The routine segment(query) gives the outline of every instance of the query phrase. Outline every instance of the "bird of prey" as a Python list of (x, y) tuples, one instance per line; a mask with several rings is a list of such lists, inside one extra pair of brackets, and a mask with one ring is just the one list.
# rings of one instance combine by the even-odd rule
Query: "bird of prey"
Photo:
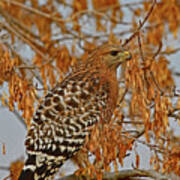
[(25, 141), (27, 156), (28, 156), (23, 169), (19, 178), (19, 180), (52, 180), (55, 174), (67, 159), (71, 158), (75, 153), (81, 149), (85, 141), (86, 136), (90, 135), (92, 128), (98, 123), (105, 120), (107, 121), (111, 119), (112, 114), (117, 102), (118, 93), (117, 70), (118, 66), (130, 59), (131, 59), (131, 55), (129, 51), (125, 50), (119, 45), (103, 45), (92, 52), (87, 59), (87, 60), (80, 63), (59, 83), (50, 91), (48, 92), (39, 105), (33, 117), (32, 122)]

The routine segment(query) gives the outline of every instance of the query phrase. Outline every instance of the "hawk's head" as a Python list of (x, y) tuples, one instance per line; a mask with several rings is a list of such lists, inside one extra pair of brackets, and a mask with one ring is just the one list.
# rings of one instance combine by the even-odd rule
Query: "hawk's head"
[(94, 63), (98, 62), (99, 60), (103, 61), (101, 62), (106, 64), (108, 68), (115, 68), (115, 69), (121, 64), (126, 61), (131, 59), (132, 57), (130, 52), (126, 50), (122, 47), (119, 45), (103, 45), (105, 46), (101, 46), (95, 50), (94, 51), (90, 57), (90, 59), (94, 59)]

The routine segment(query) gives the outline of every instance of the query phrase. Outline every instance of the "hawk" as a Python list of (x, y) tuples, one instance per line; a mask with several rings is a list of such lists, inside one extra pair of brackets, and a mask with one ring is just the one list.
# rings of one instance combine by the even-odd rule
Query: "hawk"
[(103, 121), (109, 121), (116, 106), (118, 94), (117, 69), (120, 65), (131, 58), (131, 54), (118, 45), (104, 45), (94, 50), (87, 59), (87, 60), (79, 64), (59, 83), (50, 91), (47, 94), (43, 99), (37, 109), (33, 117), (32, 122), (25, 141), (27, 156), (28, 156), (23, 169), (19, 178), (19, 180), (48, 180), (53, 179), (54, 175), (67, 159), (71, 158), (75, 153), (81, 149), (85, 141), (86, 137), (90, 135), (92, 129), (97, 123), (101, 123)]

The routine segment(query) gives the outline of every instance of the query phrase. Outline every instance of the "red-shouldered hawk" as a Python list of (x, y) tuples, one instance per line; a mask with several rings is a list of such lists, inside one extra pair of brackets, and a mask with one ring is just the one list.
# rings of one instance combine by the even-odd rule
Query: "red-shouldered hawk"
[(31, 126), (26, 139), (25, 143), (28, 157), (21, 174), (18, 180), (48, 180), (53, 179), (54, 175), (65, 160), (70, 158), (83, 146), (86, 136), (90, 134), (92, 127), (97, 123), (110, 120), (117, 101), (118, 93), (118, 86), (116, 68), (122, 63), (131, 58), (130, 53), (119, 46), (115, 45), (105, 45), (94, 50), (87, 60), (76, 66), (70, 74), (61, 82), (56, 85), (52, 90), (48, 92), (39, 106), (32, 120)]

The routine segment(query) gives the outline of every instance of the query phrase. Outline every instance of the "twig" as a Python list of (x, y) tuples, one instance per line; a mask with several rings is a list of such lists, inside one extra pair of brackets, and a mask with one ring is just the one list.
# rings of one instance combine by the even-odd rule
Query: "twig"
[(120, 121), (120, 123), (129, 124), (138, 124), (142, 125), (145, 124), (141, 121)]
[(124, 46), (128, 44), (134, 37), (135, 39), (135, 36), (137, 36), (139, 32), (146, 22), (150, 16), (156, 4), (156, 0), (153, 0), (153, 2), (149, 11), (145, 17), (143, 21), (134, 33), (127, 39), (125, 41), (122, 46)]
[(169, 55), (177, 53), (180, 51), (180, 50), (179, 46), (178, 48), (174, 48), (176, 49), (162, 51), (160, 54), (163, 55)]
[(127, 137), (127, 135), (122, 133), (121, 136), (125, 137), (123, 138), (133, 139), (135, 141), (145, 145), (148, 146), (148, 147), (156, 152), (168, 155), (169, 156), (174, 156), (174, 153), (171, 152), (171, 150), (166, 150), (168, 149), (162, 148), (162, 147), (155, 144), (151, 144), (142, 140), (138, 139), (140, 137), (144, 134), (145, 130), (143, 132), (143, 130), (138, 134), (137, 135), (137, 136), (132, 135), (128, 135)]
[(17, 26), (21, 29), (23, 29), (26, 34), (28, 34), (30, 37), (31, 38), (35, 39), (40, 40), (40, 37), (39, 36), (35, 34), (31, 31), (29, 30), (31, 29), (27, 28), (27, 26), (22, 23), (18, 20), (6, 12), (5, 12), (3, 8), (0, 7), (0, 11), (4, 18), (5, 16), (6, 20), (8, 18), (11, 22), (12, 23)]
[(0, 26), (1, 25), (7, 30), (14, 34), (19, 38), (21, 39), (26, 43), (30, 45), (32, 49), (35, 49), (33, 50), (41, 56), (41, 57), (47, 61), (49, 60), (49, 57), (45, 56), (31, 41), (27, 38), (23, 36), (20, 32), (16, 31), (15, 30), (15, 29), (10, 26), (6, 23), (4, 23), (0, 22)]
[(160, 87), (154, 76), (153, 72), (150, 70), (150, 74), (152, 78), (152, 79), (155, 84), (157, 88), (161, 93), (161, 95), (165, 93), (164, 92)]
[(124, 99), (128, 91), (128, 88), (125, 88), (125, 90), (122, 96), (121, 95), (121, 99), (120, 99), (118, 104), (122, 103), (122, 102)]
[[(37, 44), (37, 40), (36, 42), (33, 38), (30, 38), (28, 37), (26, 32), (22, 31), (24, 30), (20, 28), (19, 29), (20, 23), (19, 26), (15, 26), (17, 25), (13, 24), (14, 20), (13, 20), (14, 18), (6, 13), (0, 6), (0, 13), (3, 14), (3, 18), (4, 16), (8, 23), (9, 24), (1, 22), (0, 23), (6, 30), (7, 30), (11, 32), (21, 39), (23, 41), (29, 45), (33, 50), (45, 60), (46, 60), (46, 62), (42, 64), (39, 68), (43, 67), (43, 66), (48, 64), (52, 62), (54, 60), (53, 57), (51, 58), (40, 50), (40, 49), (44, 49), (45, 50), (40, 44)], [(54, 68), (55, 69), (58, 71), (58, 69), (54, 66), (51, 64)]]
[[(140, 54), (141, 59), (144, 63), (144, 54), (143, 53), (141, 41), (140, 32), (138, 34), (138, 42)], [(141, 25), (141, 22), (140, 23)]]
[[(140, 31), (139, 30), (138, 37), (138, 44), (140, 55), (142, 62), (145, 62), (144, 55), (142, 47), (141, 39), (140, 35)], [(150, 85), (148, 80), (146, 68), (145, 67), (143, 73), (144, 71), (144, 80), (147, 86), (147, 90)], [(139, 23), (141, 26), (141, 21)]]
[(57, 22), (62, 23), (66, 23), (71, 22), (75, 19), (85, 14), (87, 15), (91, 14), (89, 15), (95, 15), (103, 17), (104, 19), (116, 21), (116, 23), (121, 24), (128, 25), (131, 23), (121, 22), (123, 21), (118, 21), (114, 18), (110, 17), (104, 13), (98, 10), (99, 11), (95, 10), (91, 10), (87, 9), (79, 11), (78, 11), (72, 15), (72, 16), (65, 19), (59, 18), (54, 16), (50, 14), (48, 14), (39, 10), (25, 5), (16, 1), (10, 0), (12, 1), (7, 0), (3, 0), (3, 1), (8, 3), (11, 4), (15, 5), (19, 7), (29, 11), (33, 13), (41, 16), (54, 21)]
[[(54, 59), (53, 57), (51, 58), (43, 53), (40, 49), (39, 51), (39, 48), (37, 46), (39, 45), (36, 45), (32, 42), (31, 41), (29, 38), (23, 35), (16, 29), (13, 29), (16, 27), (12, 27), (5, 23), (0, 22), (0, 26), (1, 25), (7, 30), (14, 34), (18, 37), (23, 41), (29, 45), (29, 47), (30, 45), (32, 49), (45, 60), (47, 60), (40, 66), (36, 68), (41, 68), (45, 65), (50, 64)], [(58, 71), (57, 67), (51, 64), (51, 65), (54, 69)]]
[(29, 65), (31, 66), (25, 65), (19, 65), (21, 66), (17, 66), (17, 68), (22, 69), (28, 69), (32, 70), (35, 69), (39, 69), (39, 67), (35, 66), (33, 66)]
[(121, 131), (121, 133), (126, 134), (126, 133), (131, 134), (137, 134), (135, 136), (141, 137), (139, 136), (143, 135), (144, 131), (143, 130), (143, 134), (141, 131), (141, 133), (137, 130), (123, 130), (125, 131)]
[[(15, 5), (26, 10), (38, 15), (39, 15), (48, 19), (51, 19), (57, 22), (63, 22), (66, 20), (60, 19), (62, 18), (53, 17), (53, 16), (43, 12), (37, 9), (27, 6), (22, 3), (20, 3), (16, 1), (10, 0), (12, 1), (6, 0), (1, 0), (8, 3), (9, 4)], [(68, 18), (66, 21), (69, 21)]]
[(0, 165), (0, 170), (7, 171), (9, 171), (9, 167), (1, 166)]
[(160, 42), (157, 52), (156, 51), (152, 58), (153, 59), (155, 59), (156, 56), (159, 55), (160, 52), (162, 48), (162, 42)]
[(142, 136), (145, 132), (145, 128), (140, 129), (142, 130), (137, 131), (137, 134), (135, 135), (132, 136), (137, 139), (138, 138)]
[(30, 39), (33, 44), (38, 44), (39, 47), (41, 45), (37, 43), (39, 42), (38, 41), (40, 40), (40, 37), (34, 34), (23, 24), (19, 22), (19, 21), (9, 14), (0, 6), (0, 14), (5, 18), (6, 22), (7, 23), (16, 31), (20, 32), (18, 33), (20, 34), (28, 39)]

